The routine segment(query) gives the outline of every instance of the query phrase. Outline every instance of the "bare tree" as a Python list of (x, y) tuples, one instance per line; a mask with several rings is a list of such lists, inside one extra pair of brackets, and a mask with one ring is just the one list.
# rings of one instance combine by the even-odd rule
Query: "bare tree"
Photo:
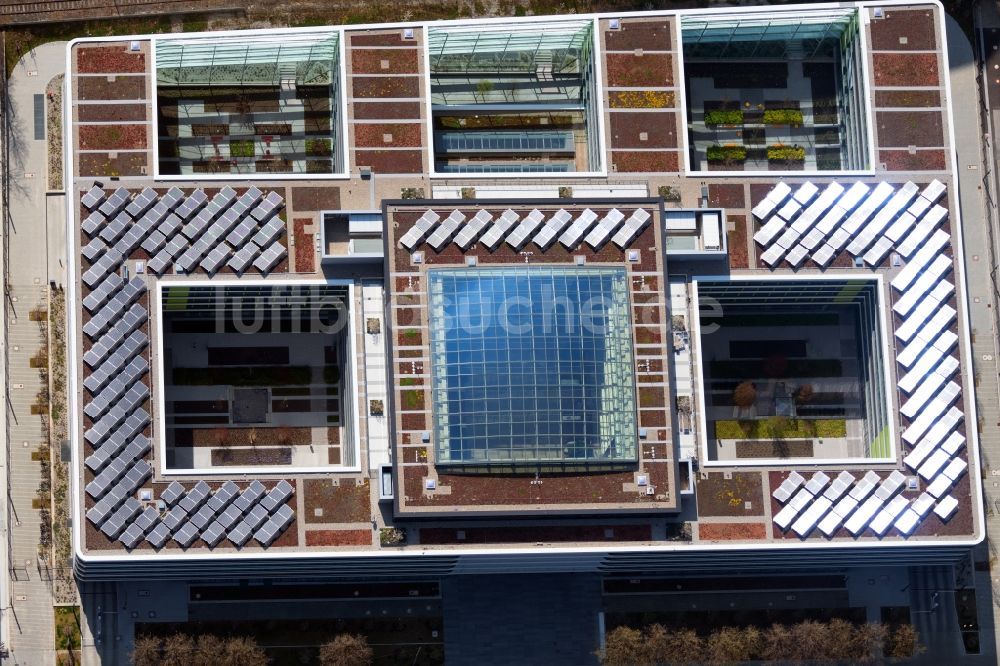
[(131, 654), (131, 659), (133, 666), (159, 666), (164, 662), (161, 654), (161, 650), (163, 646), (163, 640), (157, 636), (138, 636), (135, 640), (134, 648)]
[(373, 652), (364, 636), (344, 633), (337, 636), (320, 647), (320, 666), (370, 666), (373, 662)]
[(162, 663), (191, 664), (195, 649), (195, 644), (194, 640), (191, 636), (180, 633), (176, 633), (164, 639), (163, 652), (163, 659)]

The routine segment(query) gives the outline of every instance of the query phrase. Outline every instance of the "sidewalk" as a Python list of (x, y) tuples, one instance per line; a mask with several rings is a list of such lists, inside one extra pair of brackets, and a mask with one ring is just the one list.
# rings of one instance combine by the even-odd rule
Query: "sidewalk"
[(12, 106), (11, 187), (9, 205), (8, 255), (9, 259), (6, 310), (8, 337), (6, 341), (10, 365), (7, 369), (9, 408), (9, 489), (11, 523), (8, 527), (10, 561), (10, 610), (4, 619), (10, 624), (6, 628), (13, 664), (47, 666), (54, 663), (54, 628), (51, 588), (39, 575), (38, 547), (40, 532), (40, 511), (32, 507), (41, 476), (41, 463), (30, 456), (46, 438), (40, 416), (31, 414), (31, 406), (41, 385), (38, 370), (29, 366), (29, 360), (40, 348), (43, 341), (39, 322), (29, 321), (29, 312), (36, 308), (47, 309), (48, 269), (46, 202), (46, 141), (35, 139), (34, 114), (35, 95), (44, 95), (48, 81), (65, 70), (65, 42), (47, 44), (26, 55), (14, 70), (8, 85)]

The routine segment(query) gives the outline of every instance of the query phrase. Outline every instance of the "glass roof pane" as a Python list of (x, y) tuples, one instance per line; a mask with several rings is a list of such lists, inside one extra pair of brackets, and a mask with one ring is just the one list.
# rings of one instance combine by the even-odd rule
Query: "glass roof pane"
[(431, 336), (435, 435), (438, 464), (617, 462), (634, 461), (637, 457), (631, 321), (625, 269), (532, 267), (485, 269), (439, 269), (430, 271)]

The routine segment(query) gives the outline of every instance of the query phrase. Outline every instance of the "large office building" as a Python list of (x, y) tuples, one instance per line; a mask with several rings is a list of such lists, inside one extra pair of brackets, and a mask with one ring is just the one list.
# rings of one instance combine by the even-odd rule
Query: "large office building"
[(643, 572), (955, 561), (983, 537), (983, 510), (944, 18), (940, 5), (892, 2), (516, 18), (75, 40), (68, 48), (65, 107), (75, 567), (84, 580), (408, 577), (503, 571)]

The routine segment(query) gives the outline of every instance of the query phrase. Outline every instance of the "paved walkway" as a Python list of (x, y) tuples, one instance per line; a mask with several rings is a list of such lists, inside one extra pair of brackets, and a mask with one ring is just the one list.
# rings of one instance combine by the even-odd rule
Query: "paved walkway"
[(38, 546), (40, 531), (40, 511), (31, 507), (42, 475), (40, 462), (31, 460), (31, 453), (46, 440), (40, 417), (31, 413), (31, 405), (40, 387), (38, 370), (29, 367), (29, 359), (41, 348), (42, 336), (38, 323), (29, 320), (29, 312), (37, 307), (47, 308), (48, 268), (46, 202), (46, 140), (35, 138), (34, 115), (35, 95), (44, 95), (48, 80), (64, 71), (65, 42), (45, 44), (23, 58), (10, 77), (9, 88), (12, 106), (11, 179), (8, 254), (9, 258), (6, 312), (9, 335), (7, 342), (10, 366), (8, 372), (10, 435), (9, 449), (11, 524), (8, 532), (12, 579), (10, 586), (11, 612), (7, 614), (7, 634), (14, 664), (48, 666), (54, 662), (54, 634), (51, 586), (40, 575), (38, 564)]

